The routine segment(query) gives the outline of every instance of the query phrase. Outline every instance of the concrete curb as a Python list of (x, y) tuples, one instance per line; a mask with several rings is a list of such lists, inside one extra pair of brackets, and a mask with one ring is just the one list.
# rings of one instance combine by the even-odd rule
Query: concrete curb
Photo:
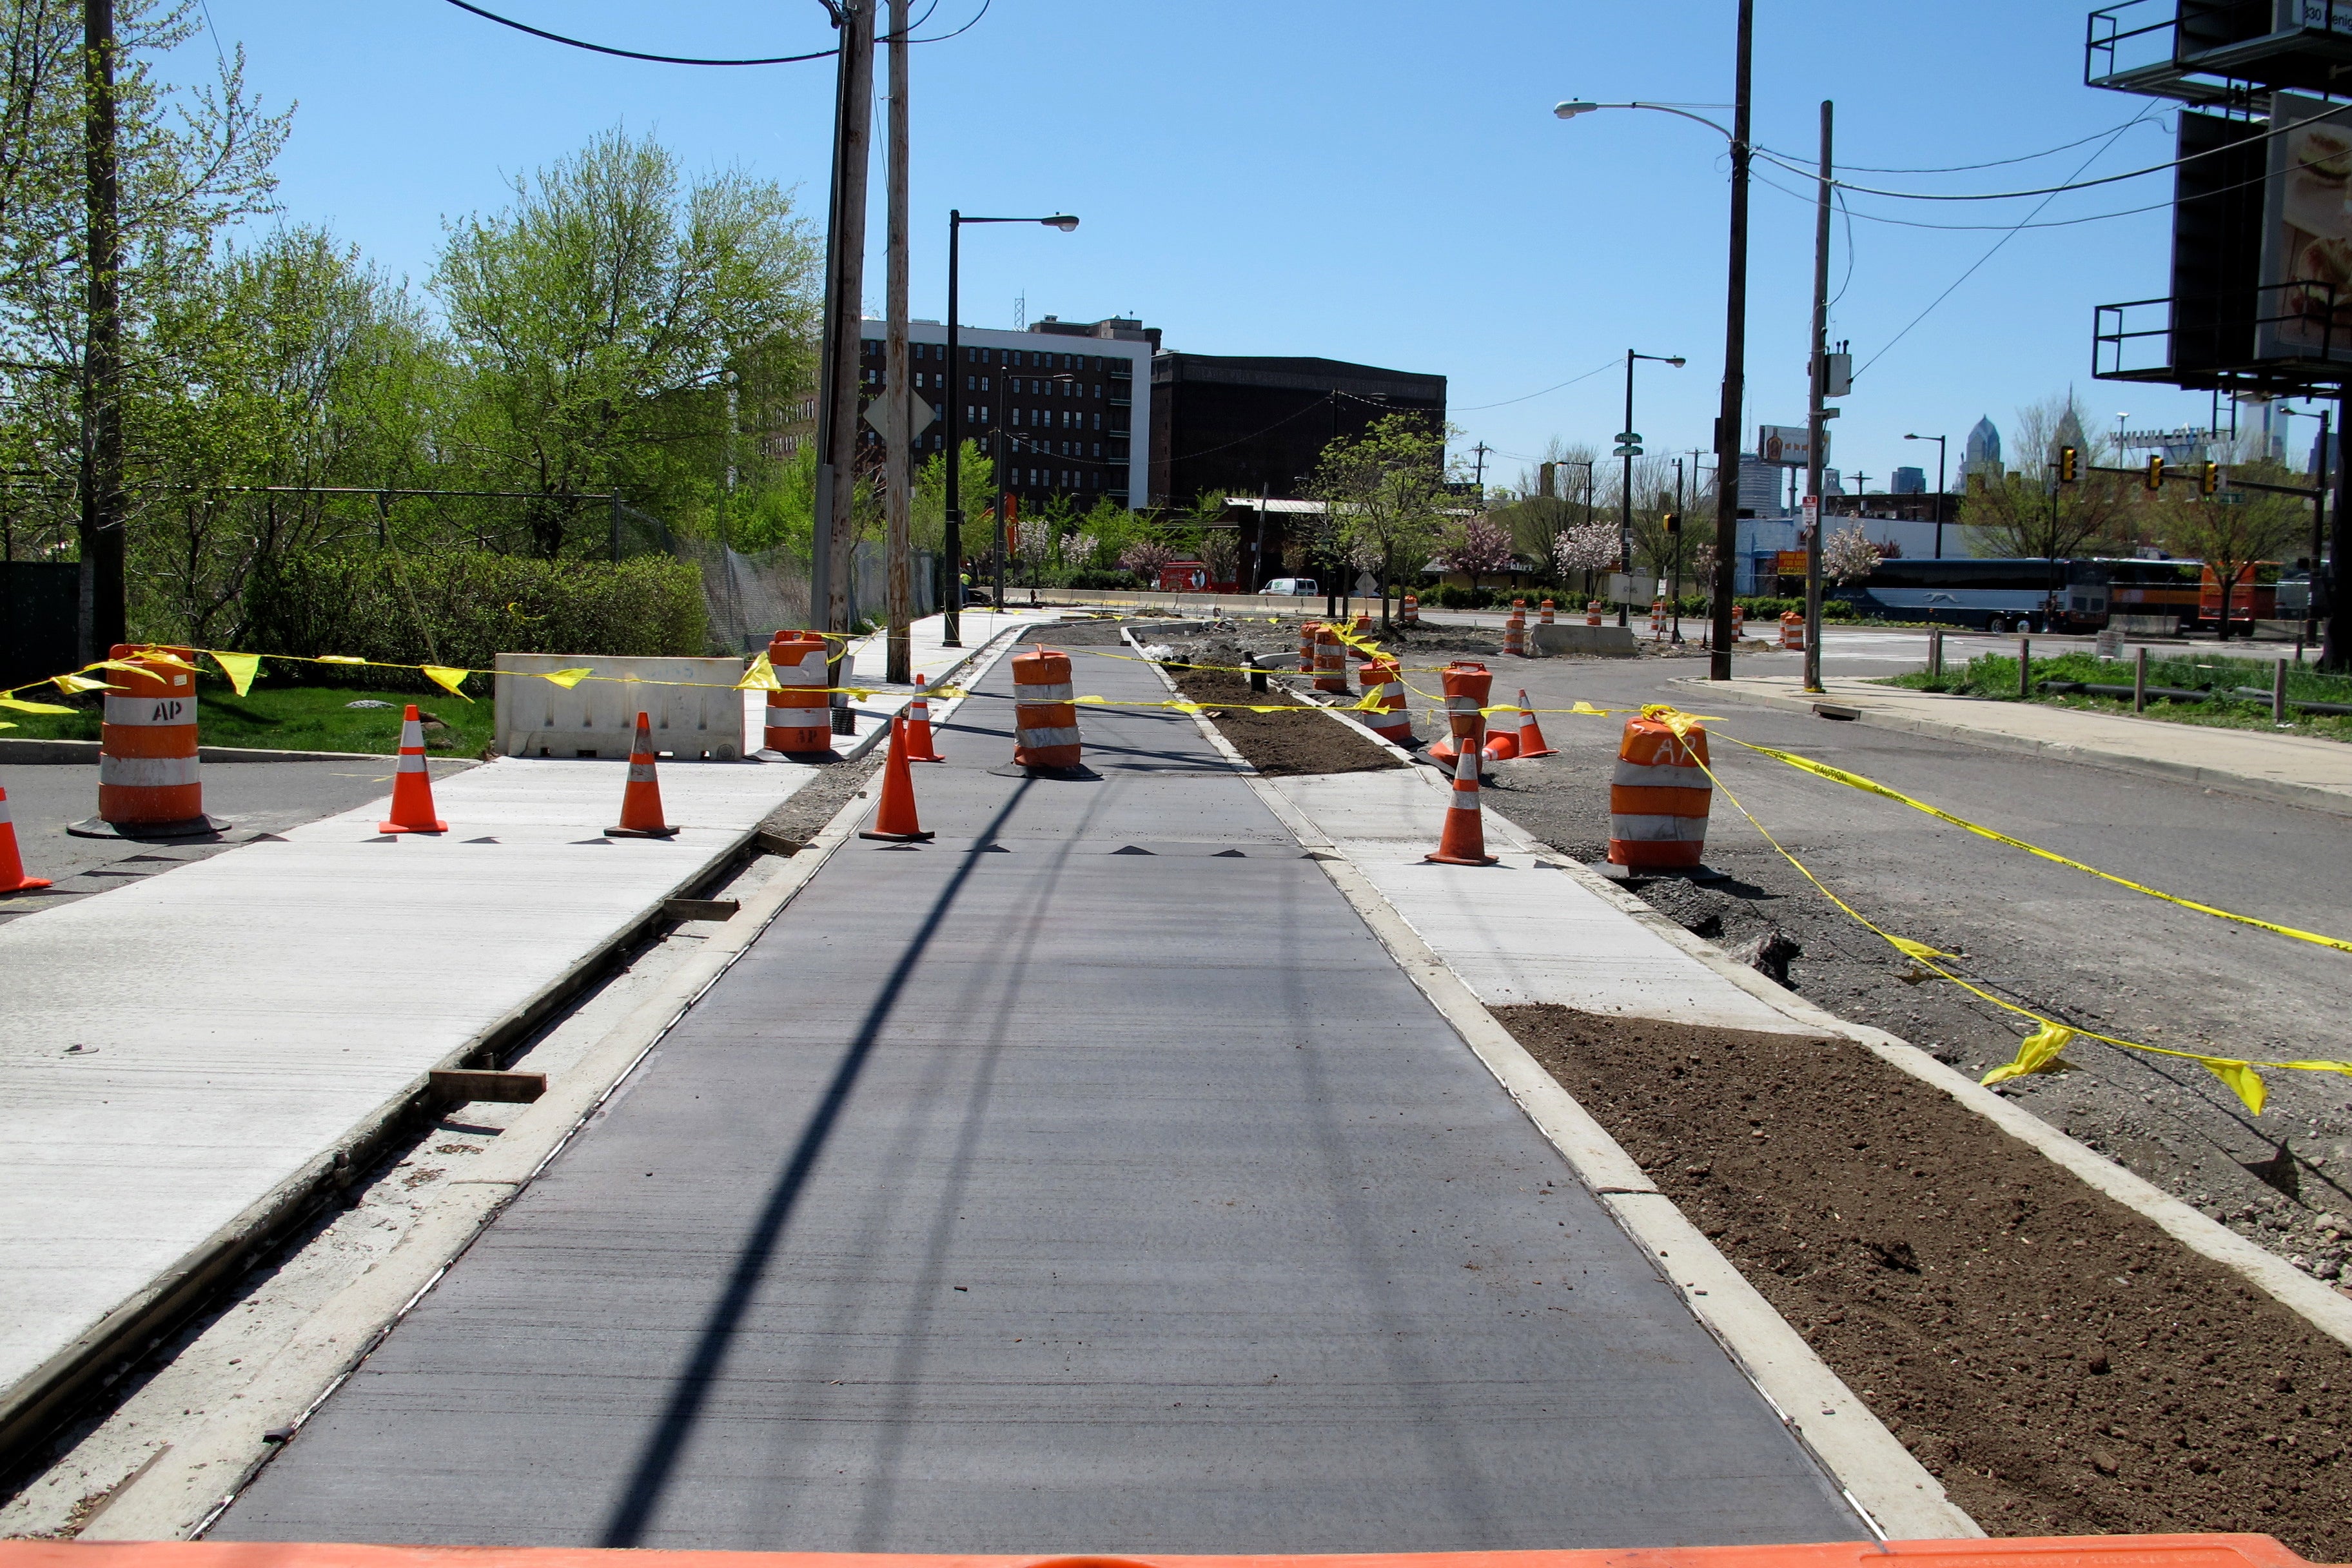
[[(1985, 1533), (1803, 1340), (1655, 1186), (1624, 1151), (1521, 1046), (1325, 833), (1263, 779), (1202, 714), (1194, 716), (1202, 732), (1321, 868), (1381, 943), (1633, 1240), (1797, 1438), (1881, 1539), (1981, 1539)], [(1323, 710), (1403, 758), (1405, 753), (1331, 707)], [(1172, 695), (1174, 681), (1155, 665)]]
[[(2336, 815), (2352, 816), (2352, 792), (2259, 778), (2157, 757), (2143, 757), (2091, 746), (2053, 742), (1853, 703), (1857, 721), (1869, 726), (1928, 736), (1996, 751), (2147, 776)], [(1726, 700), (1811, 714), (1817, 701), (1840, 701), (1839, 695), (1819, 698), (1807, 694), (1756, 691), (1695, 678), (1672, 678), (1667, 684), (1704, 694), (1710, 702)], [(2161, 727), (2167, 739), (2178, 743), (2179, 731), (2191, 728), (2143, 719), (2142, 722)], [(1979, 700), (1950, 696), (1946, 700), (1971, 703)]]
[[(205, 1423), (194, 1438), (168, 1444), (121, 1484), (79, 1533), (79, 1540), (196, 1539), (283, 1447), (264, 1434), (295, 1429), (308, 1420), (422, 1300), (507, 1206), (598, 1113), (669, 1031), (768, 929), (874, 807), (871, 799), (853, 795), (802, 851), (779, 863), (734, 919), (713, 930), (704, 951), (643, 1000), (510, 1128), (468, 1177), (449, 1184), (392, 1250), (311, 1315), (292, 1338), (254, 1366), (248, 1385)], [(950, 672), (1000, 655), (1009, 643), (977, 647)], [(940, 717), (951, 715), (961, 698), (940, 703)]]
[[(100, 742), (57, 739), (15, 739), (0, 737), (0, 763), (36, 764), (73, 763), (95, 764), (100, 753)], [(200, 762), (216, 763), (356, 761), (386, 763), (397, 760), (394, 753), (370, 753), (201, 746), (197, 754)]]

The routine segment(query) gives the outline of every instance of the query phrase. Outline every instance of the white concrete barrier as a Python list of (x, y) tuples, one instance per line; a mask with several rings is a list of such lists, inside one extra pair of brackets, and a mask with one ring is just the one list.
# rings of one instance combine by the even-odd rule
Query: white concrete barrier
[[(738, 761), (744, 755), (744, 697), (734, 689), (749, 666), (740, 658), (646, 658), (501, 653), (496, 656), (495, 702), (496, 750), (509, 756), (626, 759), (632, 747), (635, 714), (648, 713), (657, 752), (680, 760)], [(537, 675), (580, 668), (590, 668), (597, 677), (567, 689)]]

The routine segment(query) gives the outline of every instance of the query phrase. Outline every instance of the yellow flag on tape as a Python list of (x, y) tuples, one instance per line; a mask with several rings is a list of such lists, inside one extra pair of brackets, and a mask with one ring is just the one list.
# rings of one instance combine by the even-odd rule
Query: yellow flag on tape
[(0, 721), (0, 730), (5, 730), (20, 727), (12, 721)]
[(142, 663), (107, 658), (82, 667), (85, 671), (92, 669), (111, 669), (132, 673), (149, 673), (149, 667)]
[(1189, 713), (1197, 714), (1202, 711), (1202, 705), (1189, 700), (1178, 700), (1170, 702), (1167, 706), (1176, 710)]
[(777, 691), (782, 689), (773, 672), (769, 655), (763, 651), (758, 655), (743, 677), (735, 686), (735, 689)]
[(2266, 1085), (2257, 1071), (2248, 1062), (2223, 1058), (2200, 1058), (2200, 1061), (2238, 1096), (2252, 1114), (2260, 1115), (2266, 1101)]
[(580, 682), (593, 674), (593, 669), (582, 668), (548, 672), (538, 672), (541, 678), (567, 689), (576, 687)]
[(78, 674), (65, 674), (51, 679), (49, 683), (65, 692), (77, 694), (89, 691), (108, 689), (106, 682)]
[(224, 653), (214, 651), (209, 655), (219, 667), (238, 697), (247, 697), (261, 663), (260, 656), (242, 653)]
[(1610, 710), (1606, 709), (1595, 707), (1584, 700), (1578, 699), (1569, 711), (1573, 714), (1594, 716), (1607, 716)]
[(318, 656), (316, 662), (331, 664), (363, 666), (371, 662), (363, 658), (353, 656)]
[(1911, 958), (1922, 960), (1953, 955), (1910, 939), (1891, 936), (1886, 939), (1901, 952)]
[(68, 706), (39, 702), (14, 697), (0, 697), (0, 706), (12, 710), (34, 713), (69, 714), (79, 710)]
[(2074, 1031), (2054, 1024), (2044, 1023), (2042, 1026), (2022, 1039), (2013, 1060), (1986, 1074), (1979, 1081), (1985, 1088), (2012, 1079), (2045, 1070), (2074, 1037)]
[(163, 667), (196, 672), (196, 667), (173, 654), (159, 648), (150, 648), (141, 652), (138, 657), (141, 663), (150, 667)]
[(1106, 703), (1108, 700), (1102, 696), (1091, 694), (1074, 696), (1070, 700), (1075, 704), (1099, 705)]
[(469, 702), (473, 700), (461, 688), (470, 671), (464, 668), (429, 665), (420, 666), (422, 673), (451, 694)]

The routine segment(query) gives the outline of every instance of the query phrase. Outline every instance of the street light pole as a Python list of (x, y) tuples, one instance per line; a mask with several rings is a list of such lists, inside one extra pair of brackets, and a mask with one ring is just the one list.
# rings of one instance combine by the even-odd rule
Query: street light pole
[(1728, 680), (1732, 672), (1732, 633), (1738, 543), (1738, 461), (1744, 393), (1744, 348), (1748, 265), (1753, 0), (1739, 0), (1737, 18), (1734, 118), (1730, 139), (1730, 197), (1725, 355), (1721, 401), (1717, 426), (1717, 489), (1715, 583), (1709, 679)]
[(1938, 466), (1935, 509), (1934, 557), (1940, 559), (1942, 533), (1945, 521), (1946, 467), (1947, 436), (1929, 436), (1906, 434), (1905, 440), (1933, 440), (1938, 445)]
[(1828, 272), (1831, 227), (1832, 102), (1823, 100), (1820, 109), (1820, 163), (1816, 213), (1807, 478), (1811, 525), (1807, 543), (1806, 630), (1803, 689), (1809, 692), (1821, 693), (1822, 619), (1823, 591), (1824, 500), (1822, 497), (1826, 437)]
[[(1643, 354), (1628, 349), (1626, 365), (1624, 427), (1620, 434), (1618, 452), (1622, 463), (1621, 484), (1621, 547), (1619, 571), (1627, 580), (1627, 590), (1631, 590), (1633, 526), (1632, 522), (1633, 499), (1632, 461), (1637, 451), (1633, 408), (1633, 372), (1636, 360), (1650, 360), (1681, 368), (1686, 362), (1684, 357)], [(1619, 601), (1618, 625), (1622, 627), (1628, 626), (1629, 605), (1626, 600)]]
[(955, 383), (966, 375), (959, 348), (960, 228), (967, 224), (1034, 223), (1072, 233), (1080, 220), (1065, 213), (1040, 218), (964, 216), (959, 210), (950, 209), (946, 331), (948, 361), (944, 478), (945, 481), (943, 545), (948, 576), (943, 641), (946, 647), (960, 647), (962, 582), (961, 531), (963, 516), (960, 486), (961, 391)]

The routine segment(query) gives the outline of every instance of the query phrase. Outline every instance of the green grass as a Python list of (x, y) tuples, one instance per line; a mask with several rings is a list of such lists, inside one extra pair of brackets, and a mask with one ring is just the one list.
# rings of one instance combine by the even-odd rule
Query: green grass
[[(397, 693), (326, 687), (256, 687), (241, 699), (216, 679), (204, 678), (198, 692), (199, 742), (211, 746), (392, 754), (397, 750), (404, 704), (415, 700), (423, 715), (441, 721), (425, 725), (427, 748), (436, 753), (474, 758), (493, 741), (493, 708), (486, 694), (470, 702), (439, 693), (426, 700)], [(5, 711), (0, 721), (17, 726), (0, 732), (6, 738), (99, 740), (101, 706), (95, 693), (79, 700), (76, 713), (53, 715)], [(66, 702), (47, 687), (19, 692), (26, 700)], [(391, 707), (354, 709), (347, 705), (359, 700), (391, 703)]]
[[(2268, 700), (2224, 697), (2195, 702), (2149, 698), (2143, 717), (2192, 725), (2295, 733), (2352, 742), (2352, 716), (2293, 715), (2287, 726), (2273, 726)], [(2129, 686), (2134, 668), (2128, 660), (2102, 660), (2090, 652), (2070, 651), (2053, 658), (2033, 658), (2031, 674), (2037, 689), (2031, 700), (2045, 705), (2093, 712), (2130, 714), (2130, 700), (2079, 694), (2051, 694), (2038, 689), (2050, 680)], [(2269, 691), (2274, 660), (2233, 658), (2200, 650), (2182, 656), (2148, 658), (2147, 685), (2226, 693), (2237, 686)], [(1983, 655), (1934, 678), (1923, 671), (1880, 679), (1880, 684), (1999, 700), (2018, 701), (2018, 663), (2013, 656)], [(2352, 703), (2352, 677), (2322, 674), (2311, 667), (2288, 664), (2287, 693), (2290, 699)]]

